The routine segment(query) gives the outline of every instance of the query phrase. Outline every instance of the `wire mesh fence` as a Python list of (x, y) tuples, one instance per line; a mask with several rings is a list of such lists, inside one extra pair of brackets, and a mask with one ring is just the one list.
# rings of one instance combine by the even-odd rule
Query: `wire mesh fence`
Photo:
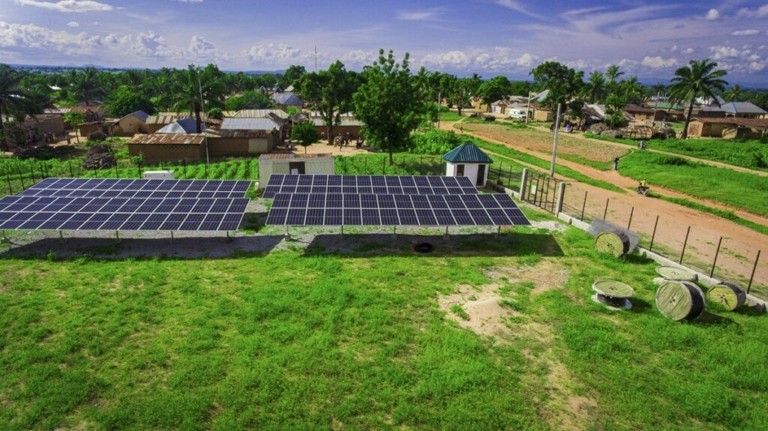
[(722, 230), (722, 223), (711, 223), (686, 224), (680, 222), (681, 218), (673, 213), (653, 212), (639, 206), (635, 206), (625, 200), (591, 197), (587, 191), (568, 187), (564, 197), (563, 212), (573, 217), (589, 223), (596, 219), (602, 219), (640, 234), (640, 246), (650, 250), (688, 267), (716, 278), (738, 283), (751, 293), (762, 298), (768, 298), (768, 259), (761, 258), (761, 251), (759, 243), (751, 243), (729, 236), (729, 231)]

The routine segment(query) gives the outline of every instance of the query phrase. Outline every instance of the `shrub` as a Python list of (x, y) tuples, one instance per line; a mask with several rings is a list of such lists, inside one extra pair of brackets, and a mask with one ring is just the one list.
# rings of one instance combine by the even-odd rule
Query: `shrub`
[(445, 154), (462, 143), (461, 136), (451, 132), (433, 128), (412, 136), (412, 144), (409, 151), (416, 154), (427, 154), (436, 155)]

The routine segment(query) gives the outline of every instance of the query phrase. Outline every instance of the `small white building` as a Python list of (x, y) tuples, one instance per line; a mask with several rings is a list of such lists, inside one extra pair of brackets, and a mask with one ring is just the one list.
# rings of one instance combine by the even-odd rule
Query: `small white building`
[(493, 163), (492, 159), (479, 149), (476, 145), (471, 142), (465, 142), (442, 157), (447, 161), (446, 176), (463, 176), (468, 177), (473, 184), (477, 187), (483, 186), (487, 183), (489, 167), (491, 163)]
[(311, 154), (303, 155), (270, 153), (272, 154), (264, 154), (259, 157), (259, 188), (264, 189), (273, 173), (278, 174), (310, 174), (335, 175), (334, 157), (330, 154)]

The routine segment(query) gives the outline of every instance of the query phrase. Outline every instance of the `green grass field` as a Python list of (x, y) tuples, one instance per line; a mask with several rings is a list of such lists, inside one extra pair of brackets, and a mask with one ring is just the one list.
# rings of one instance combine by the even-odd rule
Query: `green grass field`
[[(765, 316), (714, 311), (699, 322), (679, 323), (664, 319), (653, 306), (653, 264), (636, 256), (620, 262), (595, 254), (589, 236), (573, 229), (552, 236), (544, 231), (522, 229), (514, 233), (442, 240), (437, 236), (434, 255), (416, 255), (405, 240), (345, 236), (339, 248), (333, 240), (297, 243), (265, 255), (238, 255), (230, 258), (177, 260), (156, 258), (120, 260), (13, 258), (0, 259), (0, 328), (0, 430), (86, 429), (172, 429), (195, 430), (282, 429), (435, 429), (478, 430), (641, 429), (710, 430), (761, 429), (768, 420), (768, 329)], [(450, 317), (458, 312), (439, 310), (438, 299), (463, 287), (472, 290), (495, 289), (505, 313), (506, 333), (492, 338), (459, 327)], [(637, 290), (632, 311), (610, 312), (590, 300), (592, 281), (607, 277), (625, 281)], [(544, 269), (564, 275), (565, 285), (542, 289), (541, 283), (514, 275)]]
[(651, 187), (655, 184), (699, 198), (719, 202), (763, 216), (768, 215), (768, 177), (754, 175), (688, 161), (682, 158), (640, 151), (635, 151), (622, 158), (620, 169), (622, 174), (639, 180), (645, 178), (651, 183)]
[[(756, 140), (736, 141), (717, 139), (691, 139), (687, 140), (673, 139), (660, 140), (659, 139), (647, 140), (649, 149), (669, 152), (723, 163), (746, 168), (764, 171), (768, 170), (768, 144)], [(637, 147), (637, 141), (626, 139), (607, 139), (600, 136), (591, 136), (591, 138), (611, 141)]]

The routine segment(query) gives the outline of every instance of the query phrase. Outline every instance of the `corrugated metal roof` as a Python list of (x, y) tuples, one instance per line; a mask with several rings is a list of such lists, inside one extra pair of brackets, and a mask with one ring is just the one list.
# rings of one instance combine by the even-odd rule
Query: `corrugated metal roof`
[(136, 135), (129, 141), (129, 145), (133, 144), (142, 145), (156, 145), (160, 144), (165, 145), (201, 145), (204, 141), (204, 135), (200, 134), (189, 134), (177, 133), (175, 134), (140, 134)]
[(315, 153), (303, 155), (300, 155), (292, 153), (270, 153), (266, 154), (262, 154), (259, 158), (260, 160), (285, 159), (291, 159), (324, 158), (331, 158), (334, 156), (329, 153)]
[(125, 118), (129, 116), (133, 116), (137, 118), (143, 122), (145, 122), (149, 116), (149, 114), (143, 111), (139, 110), (137, 110), (123, 117), (124, 118)]
[(302, 106), (303, 102), (295, 93), (287, 92), (277, 93), (273, 96), (275, 103), (281, 105), (285, 105)]
[(750, 102), (723, 102), (720, 107), (714, 106), (706, 106), (701, 108), (702, 111), (719, 112), (724, 112), (732, 114), (755, 114), (759, 115), (768, 113), (766, 111)]
[(222, 130), (266, 130), (270, 131), (281, 127), (275, 121), (269, 118), (225, 118), (221, 127)]
[(492, 159), (479, 149), (476, 145), (471, 142), (467, 142), (455, 148), (442, 157), (447, 161), (453, 163), (479, 163), (488, 164), (493, 162)]
[(268, 138), (272, 131), (262, 130), (227, 130), (223, 129), (217, 130), (212, 130), (210, 129), (206, 131), (206, 136), (214, 138)]
[[(362, 122), (358, 120), (354, 119), (346, 119), (342, 118), (340, 122), (337, 126), (362, 126)], [(311, 120), (315, 126), (325, 126), (325, 121), (321, 118), (312, 118)]]
[(290, 116), (286, 112), (280, 109), (247, 109), (238, 111), (231, 117), (238, 118), (266, 118), (270, 113), (275, 115), (282, 119), (286, 119)]
[[(183, 119), (176, 120), (166, 125), (157, 131), (156, 133), (186, 133), (188, 134), (197, 133), (197, 121), (192, 118), (187, 118)], [(206, 128), (204, 123), (201, 123), (201, 130), (204, 132)]]

